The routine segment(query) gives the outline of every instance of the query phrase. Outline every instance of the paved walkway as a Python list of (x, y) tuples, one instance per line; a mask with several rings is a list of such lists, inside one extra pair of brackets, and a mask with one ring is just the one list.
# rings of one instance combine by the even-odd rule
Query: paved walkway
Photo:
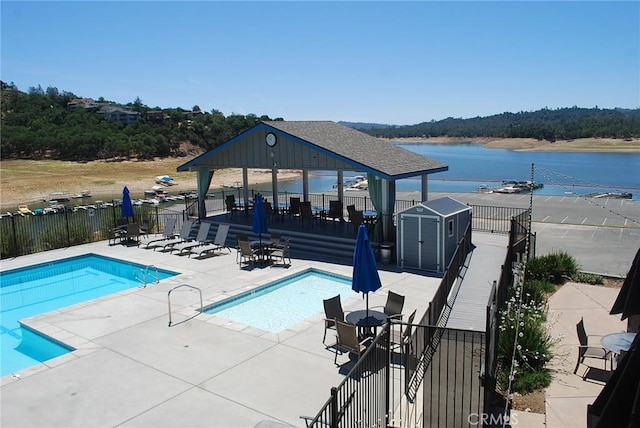
[[(555, 350), (555, 356), (550, 365), (553, 378), (552, 384), (546, 389), (546, 415), (517, 412), (516, 417), (518, 421), (517, 428), (585, 428), (587, 405), (593, 402), (604, 386), (607, 374), (604, 370), (603, 361), (588, 359), (578, 369), (577, 374), (573, 374), (577, 358), (578, 339), (575, 326), (583, 316), (586, 331), (589, 336), (625, 331), (627, 323), (620, 320), (620, 315), (609, 315), (610, 310), (618, 294), (619, 289), (584, 284), (566, 283), (549, 300), (548, 322), (552, 337), (558, 341)], [(593, 345), (599, 345), (599, 337), (593, 337)]]

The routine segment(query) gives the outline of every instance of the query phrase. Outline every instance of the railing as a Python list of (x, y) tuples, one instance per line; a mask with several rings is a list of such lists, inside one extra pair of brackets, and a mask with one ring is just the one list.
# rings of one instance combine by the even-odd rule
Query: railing
[[(106, 240), (121, 214), (118, 206), (109, 206), (90, 210), (66, 209), (60, 213), (41, 215), (0, 215), (0, 257), (5, 258)], [(146, 204), (134, 207), (134, 221), (149, 224), (149, 233), (157, 233), (163, 230), (167, 218), (174, 217), (178, 220), (197, 216), (198, 199), (186, 199), (171, 206), (165, 203), (159, 206)], [(510, 218), (517, 217), (519, 224), (525, 225), (525, 209), (470, 205), (473, 213), (472, 230), (507, 233), (511, 226)], [(205, 207), (208, 213), (225, 211), (224, 197), (230, 194), (238, 195), (238, 191), (224, 190), (210, 193), (205, 198)], [(373, 203), (368, 196), (351, 195), (347, 192), (343, 200), (343, 217), (348, 218), (347, 205), (353, 205), (359, 210), (374, 210)], [(330, 200), (336, 200), (336, 195), (318, 194), (309, 194), (309, 199), (313, 206), (328, 206)], [(397, 200), (395, 207), (396, 213), (414, 205), (420, 201)], [(301, 193), (281, 192), (278, 201), (288, 203), (290, 197), (303, 197)], [(271, 191), (262, 191), (263, 197), (272, 198)], [(252, 198), (257, 191), (252, 190), (250, 194)]]
[[(359, 360), (354, 363), (349, 362), (341, 367), (351, 367), (344, 379), (337, 387), (331, 388), (330, 397), (314, 417), (305, 417), (308, 427), (330, 428), (345, 427), (453, 427), (472, 426), (482, 412), (483, 392), (480, 381), (480, 373), (484, 358), (484, 333), (399, 322), (387, 323)], [(422, 360), (427, 348), (432, 356), (430, 363), (424, 370), (425, 375), (418, 394), (411, 396), (408, 392), (406, 378), (414, 367)], [(403, 334), (409, 328), (412, 332), (405, 341), (390, 340)], [(436, 345), (433, 341), (433, 337), (439, 337)]]
[[(142, 284), (142, 288), (146, 288), (147, 284), (149, 283), (147, 280), (149, 275), (150, 269), (155, 273), (152, 278), (154, 279), (153, 283), (158, 284), (160, 280), (159, 272), (156, 266), (152, 265), (147, 266), (143, 267), (134, 272), (134, 279)], [(140, 274), (140, 276), (137, 275)]]
[[(115, 227), (117, 219), (121, 217), (121, 208), (116, 206), (105, 207), (88, 210), (77, 209), (42, 215), (4, 215), (0, 217), (0, 257), (7, 258), (61, 248), (107, 240), (109, 236), (109, 231)], [(184, 215), (182, 203), (169, 208), (167, 204), (161, 208), (147, 204), (134, 207), (134, 220), (141, 224), (147, 224), (148, 233), (157, 233), (163, 230), (168, 218), (175, 217), (179, 226)]]
[(180, 321), (180, 323), (187, 321), (193, 318), (203, 312), (203, 301), (202, 292), (199, 288), (192, 286), (188, 284), (183, 284), (176, 286), (169, 290), (167, 295), (168, 303), (168, 311), (169, 317), (168, 326), (170, 327), (176, 324), (172, 324), (172, 320), (171, 297), (171, 293), (175, 290), (181, 288), (189, 288), (198, 291), (199, 295), (200, 304), (200, 308), (198, 312), (197, 312), (192, 316)]

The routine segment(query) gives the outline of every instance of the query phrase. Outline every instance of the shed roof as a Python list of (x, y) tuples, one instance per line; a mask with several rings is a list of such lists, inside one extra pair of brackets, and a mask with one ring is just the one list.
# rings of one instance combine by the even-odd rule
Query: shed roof
[(419, 203), (418, 204), (405, 210), (404, 212), (409, 211), (421, 206), (442, 217), (446, 217), (457, 214), (461, 212), (471, 210), (469, 206), (450, 197), (447, 196)]
[[(231, 150), (233, 146), (259, 140), (255, 138), (256, 132), (263, 136), (268, 132), (274, 132), (281, 139), (285, 139), (301, 146), (303, 151), (321, 154), (318, 158), (332, 160), (326, 163), (326, 169), (343, 169), (350, 168), (356, 171), (365, 171), (388, 180), (394, 180), (449, 170), (447, 165), (397, 146), (385, 140), (373, 137), (355, 129), (329, 121), (264, 121), (218, 147), (209, 151), (178, 167), (178, 171), (185, 171), (200, 166), (215, 168), (229, 167), (229, 156), (224, 152)], [(250, 167), (261, 168), (272, 168), (272, 159), (265, 158), (263, 165), (254, 162)], [(264, 145), (251, 144), (246, 146), (246, 150), (264, 150)], [(295, 157), (300, 159), (311, 158), (308, 154), (303, 153)], [(251, 158), (262, 162), (263, 156), (256, 156)], [(291, 168), (302, 168), (303, 165), (287, 165)], [(314, 169), (322, 169), (322, 163), (314, 165)], [(235, 167), (249, 166), (246, 164), (239, 164)]]

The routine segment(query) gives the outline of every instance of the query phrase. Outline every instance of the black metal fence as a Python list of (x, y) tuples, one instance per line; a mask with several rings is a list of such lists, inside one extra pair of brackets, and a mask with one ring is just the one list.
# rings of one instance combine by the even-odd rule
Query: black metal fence
[[(307, 418), (307, 427), (420, 427), (466, 427), (477, 426), (483, 411), (483, 392), (480, 375), (484, 357), (485, 338), (483, 332), (468, 331), (399, 322), (388, 323), (358, 361), (351, 363), (351, 368), (341, 384), (331, 389), (330, 397), (316, 416)], [(425, 359), (425, 355), (429, 355), (429, 362), (421, 374), (424, 378), (415, 394), (408, 394), (409, 377), (416, 375), (415, 367)], [(396, 341), (391, 338), (401, 337), (408, 328), (411, 332), (406, 340)]]
[(531, 233), (530, 211), (526, 211), (511, 219), (511, 226), (509, 238), (509, 244), (502, 269), (499, 281), (494, 282), (486, 309), (486, 350), (483, 378), (483, 382), (485, 390), (485, 401), (484, 405), (487, 413), (502, 413), (507, 407), (503, 396), (497, 389), (497, 384), (496, 380), (498, 368), (497, 346), (499, 339), (500, 312), (504, 310), (506, 304), (508, 289), (514, 282), (514, 265), (519, 262), (523, 262), (535, 256), (536, 235)]
[[(96, 207), (68, 207), (61, 212), (42, 215), (24, 215), (16, 214), (0, 216), (0, 258), (14, 257), (49, 250), (94, 242), (108, 239), (108, 233), (115, 225), (120, 215), (120, 208), (112, 204)], [(177, 217), (183, 219), (189, 216), (198, 217), (198, 200), (187, 199), (175, 203), (172, 208), (167, 208), (171, 203), (156, 205), (145, 204), (134, 207), (135, 221), (146, 224), (151, 233), (163, 231), (167, 217)], [(522, 217), (527, 210), (516, 208), (492, 207), (471, 205), (473, 215), (472, 230), (489, 231), (495, 233), (508, 233), (512, 217)], [(207, 212), (222, 212), (226, 210), (224, 199), (229, 193), (238, 196), (238, 190), (223, 190), (207, 194), (205, 205)], [(344, 216), (347, 217), (346, 207), (353, 204), (357, 210), (375, 210), (373, 203), (367, 195), (352, 195), (348, 193), (344, 195), (343, 204), (345, 208)], [(325, 194), (310, 194), (309, 199), (313, 206), (327, 207), (336, 196)], [(418, 201), (397, 200), (395, 210), (398, 212), (415, 205)], [(290, 197), (304, 197), (299, 193), (282, 192), (279, 196), (279, 200), (286, 203)], [(271, 197), (271, 192), (262, 192), (265, 197)], [(250, 191), (252, 197), (258, 191)]]
[[(2, 258), (7, 258), (61, 248), (107, 240), (109, 236), (109, 231), (113, 229), (121, 215), (121, 208), (111, 204), (100, 208), (68, 209), (56, 213), (40, 215), (5, 215), (0, 218), (0, 254)], [(131, 220), (145, 226), (149, 233), (154, 233), (164, 230), (164, 225), (169, 217), (176, 218), (179, 227), (184, 216), (183, 212), (184, 208), (181, 204), (172, 209), (160, 208), (155, 205), (134, 206), (134, 216)]]

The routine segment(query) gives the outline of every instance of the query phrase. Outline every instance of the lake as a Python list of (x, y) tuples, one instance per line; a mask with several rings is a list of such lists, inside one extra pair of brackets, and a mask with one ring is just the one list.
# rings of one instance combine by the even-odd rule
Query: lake
[[(489, 149), (473, 143), (463, 144), (396, 143), (398, 146), (449, 165), (449, 171), (429, 175), (429, 192), (460, 193), (475, 192), (480, 185), (485, 185), (491, 188), (500, 186), (502, 180), (526, 181), (531, 179), (531, 165), (534, 164), (534, 181), (545, 184), (542, 189), (536, 190), (536, 194), (549, 195), (586, 195), (594, 193), (617, 192), (628, 192), (633, 194), (633, 199), (640, 200), (640, 153), (529, 152), (525, 152), (503, 149)], [(309, 175), (309, 191), (315, 193), (331, 190), (336, 182), (336, 173), (332, 171), (316, 171)], [(420, 178), (410, 178), (397, 181), (397, 191), (420, 191)], [(302, 192), (302, 179), (279, 182), (278, 189), (282, 192)], [(271, 189), (271, 184), (251, 186), (256, 189)], [(345, 172), (345, 178), (351, 175), (357, 175), (357, 172)]]

